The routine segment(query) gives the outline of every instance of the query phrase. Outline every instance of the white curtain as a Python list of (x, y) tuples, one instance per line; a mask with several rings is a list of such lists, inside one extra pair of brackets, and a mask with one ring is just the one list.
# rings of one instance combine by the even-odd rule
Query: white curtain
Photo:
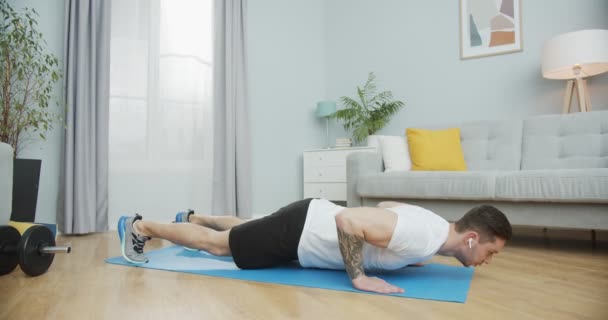
[(213, 159), (212, 132), (213, 24), (213, 0), (113, 0), (112, 5), (111, 59), (110, 81), (109, 196), (109, 211), (111, 228), (120, 215), (140, 213), (147, 219), (170, 221), (176, 212), (190, 208), (202, 212), (209, 212), (211, 205), (211, 168)]
[(71, 0), (66, 2), (65, 79), (66, 122), (63, 161), (63, 172), (61, 179), (63, 193), (60, 211), (57, 216), (59, 230), (66, 234), (82, 234), (92, 232), (100, 232), (108, 230), (108, 180), (109, 90), (110, 35), (111, 23), (111, 3), (103, 0)]
[(214, 84), (214, 124), (213, 201), (213, 213), (221, 215), (236, 215), (243, 218), (250, 218), (252, 214), (251, 150), (249, 110), (246, 95), (245, 34), (246, 0), (215, 0), (215, 34), (214, 49), (215, 53)]

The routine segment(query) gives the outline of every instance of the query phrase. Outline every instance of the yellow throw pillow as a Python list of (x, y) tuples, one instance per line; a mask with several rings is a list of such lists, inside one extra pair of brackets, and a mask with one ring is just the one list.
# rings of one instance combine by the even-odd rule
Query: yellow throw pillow
[(426, 171), (436, 170), (437, 171), (466, 171), (466, 165), (460, 141), (460, 128), (453, 128), (441, 130), (432, 130), (408, 128), (406, 132), (412, 166), (411, 170)]

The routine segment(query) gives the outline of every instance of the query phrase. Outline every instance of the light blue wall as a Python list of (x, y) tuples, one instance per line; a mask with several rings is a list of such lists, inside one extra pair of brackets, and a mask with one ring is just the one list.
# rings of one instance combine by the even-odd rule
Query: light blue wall
[[(570, 31), (589, 28), (608, 28), (608, 0), (588, 0), (522, 1), (524, 52), (463, 61), (459, 57), (458, 28), (458, 1), (340, 0), (249, 0), (246, 24), (248, 65), (249, 105), (251, 112), (251, 125), (253, 196), (254, 214), (266, 214), (289, 202), (302, 198), (302, 150), (324, 146), (324, 122), (314, 117), (315, 102), (354, 94), (354, 86), (363, 84), (369, 71), (377, 72), (379, 89), (391, 89), (396, 97), (405, 101), (406, 106), (382, 132), (390, 134), (400, 134), (406, 126), (461, 120), (519, 118), (534, 114), (560, 113), (564, 82), (544, 79), (540, 76), (540, 50), (543, 42), (554, 35)], [(54, 222), (56, 217), (63, 130), (55, 130), (48, 135), (47, 141), (36, 143), (23, 153), (24, 157), (41, 158), (43, 163), (37, 215), (38, 220)], [(64, 0), (18, 0), (18, 6), (33, 6), (41, 15), (38, 21), (51, 51), (62, 59), (64, 38)], [(608, 74), (589, 79), (592, 104), (598, 109), (608, 109)], [(347, 135), (337, 124), (330, 131), (330, 138)], [(54, 93), (61, 98), (61, 89), (58, 85)]]
[[(36, 221), (55, 223), (58, 209), (59, 187), (59, 177), (61, 166), (61, 158), (63, 142), (63, 124), (55, 125), (55, 129), (47, 133), (47, 139), (34, 142), (21, 152), (20, 158), (42, 159), (42, 164), (36, 215)], [(37, 19), (38, 27), (47, 43), (47, 47), (50, 52), (60, 59), (60, 64), (63, 70), (64, 44), (64, 32), (65, 14), (64, 10), (65, 0), (20, 0), (11, 2), (15, 9), (26, 7), (34, 8), (40, 15)], [(62, 93), (63, 81), (55, 86), (53, 94), (63, 104), (63, 97)], [(49, 106), (56, 112), (61, 112), (54, 102)]]
[[(334, 99), (344, 95), (354, 96), (354, 86), (363, 84), (369, 71), (377, 72), (378, 88), (392, 90), (396, 97), (405, 101), (406, 105), (380, 133), (402, 134), (406, 126), (471, 120), (521, 118), (536, 114), (560, 113), (565, 82), (542, 78), (540, 68), (541, 49), (544, 42), (555, 35), (571, 31), (594, 28), (608, 29), (608, 0), (589, 0), (523, 1), (522, 12), (523, 52), (460, 61), (458, 1), (444, 1), (440, 0), (416, 1), (385, 0), (381, 2), (366, 0), (333, 0), (326, 2), (327, 92), (328, 97)], [(608, 73), (589, 80), (592, 104), (597, 109), (608, 109)], [(340, 127), (336, 134), (344, 134)]]
[[(322, 98), (335, 100), (344, 95), (355, 96), (355, 86), (364, 84), (369, 71), (376, 71), (378, 89), (392, 90), (396, 98), (406, 101), (406, 105), (380, 133), (401, 135), (407, 126), (489, 119), (523, 118), (530, 115), (560, 112), (565, 82), (543, 79), (540, 72), (540, 56), (542, 44), (552, 36), (571, 31), (592, 28), (608, 29), (608, 0), (564, 0), (522, 1), (522, 27), (524, 48), (522, 52), (469, 60), (460, 60), (459, 45), (459, 14), (458, 1), (348, 0), (307, 1), (251, 0), (249, 6), (248, 40), (250, 97), (249, 101), (252, 112), (254, 214), (265, 214), (288, 202), (302, 197), (302, 150), (324, 145), (324, 124), (313, 118), (314, 102)], [(608, 73), (589, 79), (592, 104), (596, 109), (608, 109)], [(349, 136), (340, 126), (334, 124), (330, 130), (330, 139)]]
[(323, 147), (325, 135), (324, 122), (314, 117), (316, 102), (324, 99), (325, 95), (325, 0), (286, 1), (282, 0), (254, 0), (248, 2), (248, 11), (246, 24), (249, 104), (251, 120), (253, 199), (253, 213), (257, 215), (269, 213), (290, 202), (301, 199), (302, 195), (302, 150)]

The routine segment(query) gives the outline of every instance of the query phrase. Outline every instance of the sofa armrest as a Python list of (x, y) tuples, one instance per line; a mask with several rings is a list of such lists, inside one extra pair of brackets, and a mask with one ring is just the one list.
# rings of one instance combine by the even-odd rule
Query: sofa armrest
[(354, 207), (361, 206), (361, 200), (356, 189), (358, 179), (360, 176), (372, 173), (381, 173), (383, 169), (382, 154), (379, 152), (353, 152), (347, 156), (347, 207)]
[(0, 142), (0, 225), (5, 225), (9, 221), (12, 208), (12, 195), (13, 173), (13, 151), (11, 146), (5, 143)]

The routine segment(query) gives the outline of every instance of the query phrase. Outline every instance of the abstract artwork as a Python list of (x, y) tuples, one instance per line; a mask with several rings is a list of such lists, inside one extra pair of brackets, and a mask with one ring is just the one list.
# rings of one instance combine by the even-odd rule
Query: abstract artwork
[(460, 0), (460, 35), (461, 59), (465, 59), (516, 52), (522, 50), (521, 26), (521, 0)]

